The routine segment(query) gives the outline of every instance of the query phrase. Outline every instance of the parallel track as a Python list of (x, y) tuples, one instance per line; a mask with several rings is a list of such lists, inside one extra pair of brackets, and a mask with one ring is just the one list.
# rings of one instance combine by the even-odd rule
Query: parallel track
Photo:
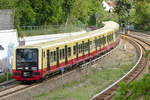
[(90, 99), (93, 100), (111, 100), (112, 98), (115, 94), (115, 92), (119, 86), (118, 84), (123, 81), (127, 83), (129, 83), (134, 80), (138, 78), (138, 75), (139, 77), (142, 72), (143, 72), (144, 68), (146, 68), (148, 60), (144, 57), (145, 51), (146, 49), (141, 42), (142, 42), (148, 46), (148, 47), (150, 46), (149, 43), (145, 42), (144, 40), (133, 36), (127, 35), (123, 35), (124, 39), (125, 39), (135, 46), (136, 47), (138, 52), (140, 53), (139, 58), (136, 64), (128, 73), (118, 80), (111, 85), (107, 88), (102, 91)]

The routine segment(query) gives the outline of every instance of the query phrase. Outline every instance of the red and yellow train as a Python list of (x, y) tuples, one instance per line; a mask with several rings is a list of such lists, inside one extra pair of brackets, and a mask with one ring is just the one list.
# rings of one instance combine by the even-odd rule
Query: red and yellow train
[(100, 54), (113, 48), (119, 43), (119, 39), (118, 34), (119, 26), (117, 23), (110, 21), (106, 22), (105, 21), (105, 25), (103, 28), (99, 29), (76, 36), (71, 36), (64, 38), (48, 42), (45, 42), (27, 46), (21, 46), (16, 48), (14, 52), (13, 69), (13, 77), (17, 80), (23, 81), (38, 80), (45, 78), (47, 75), (55, 72), (60, 70), (62, 68), (67, 68), (84, 61), (92, 58)]

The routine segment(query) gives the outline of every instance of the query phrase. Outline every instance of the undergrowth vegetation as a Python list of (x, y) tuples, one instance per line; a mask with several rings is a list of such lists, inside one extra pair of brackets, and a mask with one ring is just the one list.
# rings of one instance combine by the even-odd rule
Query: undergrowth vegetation
[(128, 84), (124, 83), (124, 82), (120, 84), (120, 87), (117, 91), (116, 96), (112, 99), (115, 100), (139, 100), (137, 99), (144, 100), (150, 100), (150, 74), (146, 74), (145, 76), (144, 74), (144, 78), (140, 80), (134, 81)]

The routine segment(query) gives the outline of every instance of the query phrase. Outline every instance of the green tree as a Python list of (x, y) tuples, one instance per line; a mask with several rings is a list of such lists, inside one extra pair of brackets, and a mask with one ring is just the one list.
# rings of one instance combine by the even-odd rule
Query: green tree
[(50, 24), (60, 24), (62, 22), (63, 12), (62, 6), (63, 4), (63, 0), (30, 0), (31, 4), (31, 5), (33, 9), (36, 14), (36, 23), (37, 25)]
[[(64, 10), (65, 12), (66, 24), (71, 23), (75, 23), (73, 24), (77, 23), (93, 25), (96, 24), (95, 14), (98, 13), (96, 14), (100, 15), (99, 22), (103, 20), (106, 20), (106, 13), (103, 9), (102, 4), (102, 0), (97, 1), (93, 0), (71, 0), (71, 2), (69, 2), (66, 0), (65, 3), (65, 10)], [(70, 13), (67, 13), (68, 12)]]
[[(118, 15), (119, 23), (124, 27), (124, 24), (127, 24), (128, 22), (128, 21), (130, 14), (131, 4), (129, 0), (116, 0), (117, 4), (118, 5), (114, 8), (114, 12)], [(122, 24), (123, 24), (123, 25), (122, 25)]]
[(17, 24), (20, 25), (31, 25), (35, 23), (35, 15), (36, 15), (32, 8), (30, 4), (30, 1), (28, 0), (18, 0), (17, 3), (15, 11), (16, 9), (16, 20), (18, 21)]
[(137, 26), (137, 28), (148, 30), (150, 30), (150, 1), (146, 0), (139, 0), (135, 1), (135, 6), (134, 4), (135, 8), (135, 9), (132, 16), (135, 16), (133, 17), (133, 21)]
[[(104, 20), (108, 20), (108, 17), (106, 13), (103, 9), (102, 4), (102, 0), (61, 0), (0, 0), (0, 8), (11, 8), (15, 9), (15, 23), (17, 28), (19, 29), (19, 26), (36, 25), (58, 24), (87, 24), (92, 25), (96, 24), (96, 20), (97, 22), (101, 22)], [(95, 19), (95, 14), (99, 14), (99, 18)]]
[(68, 23), (72, 23), (70, 21), (72, 12), (75, 6), (75, 0), (64, 0), (63, 6), (64, 16), (65, 24), (67, 25)]

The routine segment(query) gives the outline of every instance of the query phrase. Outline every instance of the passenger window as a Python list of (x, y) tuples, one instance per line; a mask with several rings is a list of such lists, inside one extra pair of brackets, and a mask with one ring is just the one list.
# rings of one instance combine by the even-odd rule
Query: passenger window
[(82, 51), (82, 44), (80, 44), (80, 54)]
[(68, 57), (72, 56), (71, 55), (71, 47), (68, 47)]
[(76, 52), (76, 46), (73, 46), (73, 53), (75, 56)]
[(61, 59), (63, 59), (63, 49), (61, 49)]
[(50, 52), (50, 62), (53, 62), (53, 52)]
[(78, 53), (80, 53), (80, 44), (78, 44)]
[(63, 60), (65, 57), (65, 53), (64, 49), (62, 50), (63, 54), (62, 52)]
[(56, 51), (54, 51), (54, 61), (56, 61)]
[(61, 48), (59, 51), (59, 58), (61, 61), (62, 56), (61, 55)]

